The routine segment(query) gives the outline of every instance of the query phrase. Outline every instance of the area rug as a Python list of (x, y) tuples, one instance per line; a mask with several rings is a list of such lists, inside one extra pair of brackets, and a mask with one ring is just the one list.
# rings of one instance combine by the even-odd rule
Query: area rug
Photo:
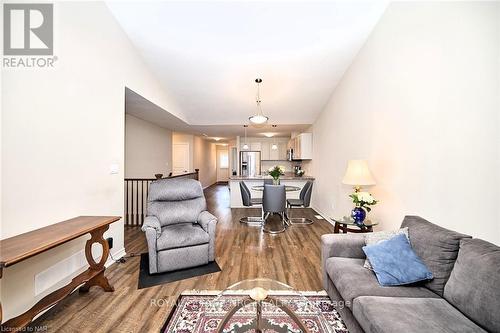
[[(225, 295), (219, 298), (216, 296), (221, 292), (213, 291), (187, 291), (180, 296), (162, 328), (161, 333), (189, 333), (216, 332), (219, 324), (223, 319), (225, 315), (242, 298), (237, 295)], [(326, 292), (302, 292), (303, 297), (296, 295), (289, 295), (281, 293), (272, 296), (286, 303), (311, 333), (323, 332), (328, 333), (348, 333), (345, 325)], [(302, 332), (287, 314), (276, 306), (264, 303), (262, 311), (263, 315), (264, 333), (290, 332), (297, 333)], [(255, 332), (255, 319), (256, 307), (254, 302), (247, 304), (237, 312), (225, 327), (224, 333)], [(321, 313), (322, 319), (317, 315)]]
[(149, 259), (147, 253), (142, 253), (141, 255), (138, 285), (138, 289), (141, 289), (163, 284), (181, 280), (203, 275), (213, 273), (220, 272), (221, 270), (219, 266), (215, 261), (211, 262), (206, 265), (198, 266), (196, 267), (169, 272), (156, 274), (149, 274)]

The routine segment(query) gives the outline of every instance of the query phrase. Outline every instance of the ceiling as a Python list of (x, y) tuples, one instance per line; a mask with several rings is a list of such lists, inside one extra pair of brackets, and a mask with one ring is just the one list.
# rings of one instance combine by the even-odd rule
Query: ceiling
[[(215, 124), (221, 131), (217, 136), (240, 133), (242, 124), (248, 121), (248, 117), (256, 112), (255, 101), (256, 86), (254, 80), (258, 77), (263, 79), (261, 91), (262, 109), (272, 122), (285, 129), (287, 125), (312, 124), (328, 100), (343, 74), (370, 33), (385, 9), (387, 2), (365, 1), (297, 2), (134, 2), (109, 1), (107, 5), (142, 56), (146, 63), (175, 101), (187, 122), (210, 135)], [(151, 110), (143, 111), (158, 121), (166, 121), (171, 115), (158, 116)]]
[[(174, 131), (183, 132), (206, 137), (211, 140), (220, 139), (219, 142), (225, 142), (238, 136), (244, 136), (244, 129), (243, 125), (190, 125), (133, 91), (127, 88), (125, 94), (125, 103), (126, 113), (147, 121), (154, 123), (164, 128)], [(310, 125), (306, 124), (292, 125), (278, 125), (273, 128), (271, 123), (263, 127), (257, 127), (249, 126), (247, 129), (247, 136), (266, 136), (265, 133), (274, 137), (289, 137), (291, 132), (301, 132), (306, 130)]]

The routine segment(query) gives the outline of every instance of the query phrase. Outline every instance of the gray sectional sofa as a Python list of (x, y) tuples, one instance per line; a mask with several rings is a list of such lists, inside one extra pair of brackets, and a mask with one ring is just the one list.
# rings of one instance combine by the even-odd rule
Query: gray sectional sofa
[(365, 256), (363, 251), (364, 239), (363, 234), (328, 234), (322, 236), (322, 263), (324, 287), (336, 305), (350, 332), (365, 332), (369, 333), (392, 332), (500, 332), (500, 247), (487, 242), (440, 227), (416, 216), (406, 216), (401, 227), (408, 227), (410, 243), (415, 251), (423, 260), (434, 275), (434, 279), (428, 282), (409, 286), (384, 287), (380, 286), (373, 272), (363, 267)]

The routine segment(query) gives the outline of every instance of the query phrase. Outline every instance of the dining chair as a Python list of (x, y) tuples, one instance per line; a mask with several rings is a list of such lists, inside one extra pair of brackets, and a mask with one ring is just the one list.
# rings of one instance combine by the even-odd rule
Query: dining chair
[[(251, 197), (251, 193), (250, 191), (244, 182), (245, 181), (240, 181), (239, 186), (240, 184), (240, 189), (243, 205), (246, 207), (251, 207), (255, 205), (259, 205), (263, 203), (261, 198), (253, 198)], [(257, 223), (261, 224), (263, 221), (263, 210), (260, 217), (254, 216), (248, 216), (240, 218), (239, 222), (244, 223), (253, 223), (251, 224)]]
[[(273, 234), (284, 232), (286, 228), (285, 223), (286, 201), (286, 193), (284, 185), (273, 185), (265, 184), (264, 187), (262, 202), (262, 208), (264, 213), (263, 230), (265, 232)], [(274, 215), (275, 213), (280, 215), (281, 224), (278, 229), (270, 229), (267, 225), (267, 221), (270, 215)]]
[(288, 221), (292, 224), (311, 224), (314, 222), (311, 219), (302, 217), (298, 218), (290, 218), (290, 214), (289, 214), (293, 207), (299, 207), (306, 208), (310, 206), (311, 197), (312, 193), (313, 182), (309, 180), (305, 184), (302, 189), (299, 195), (299, 199), (289, 199), (286, 201), (287, 205), (287, 211)]

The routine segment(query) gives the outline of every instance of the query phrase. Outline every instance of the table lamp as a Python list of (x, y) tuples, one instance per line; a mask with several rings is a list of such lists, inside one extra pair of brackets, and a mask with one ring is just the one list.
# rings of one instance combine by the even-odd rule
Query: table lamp
[(362, 186), (375, 185), (376, 183), (370, 171), (366, 160), (349, 160), (346, 171), (341, 183), (348, 185), (353, 185), (355, 192), (359, 192)]

